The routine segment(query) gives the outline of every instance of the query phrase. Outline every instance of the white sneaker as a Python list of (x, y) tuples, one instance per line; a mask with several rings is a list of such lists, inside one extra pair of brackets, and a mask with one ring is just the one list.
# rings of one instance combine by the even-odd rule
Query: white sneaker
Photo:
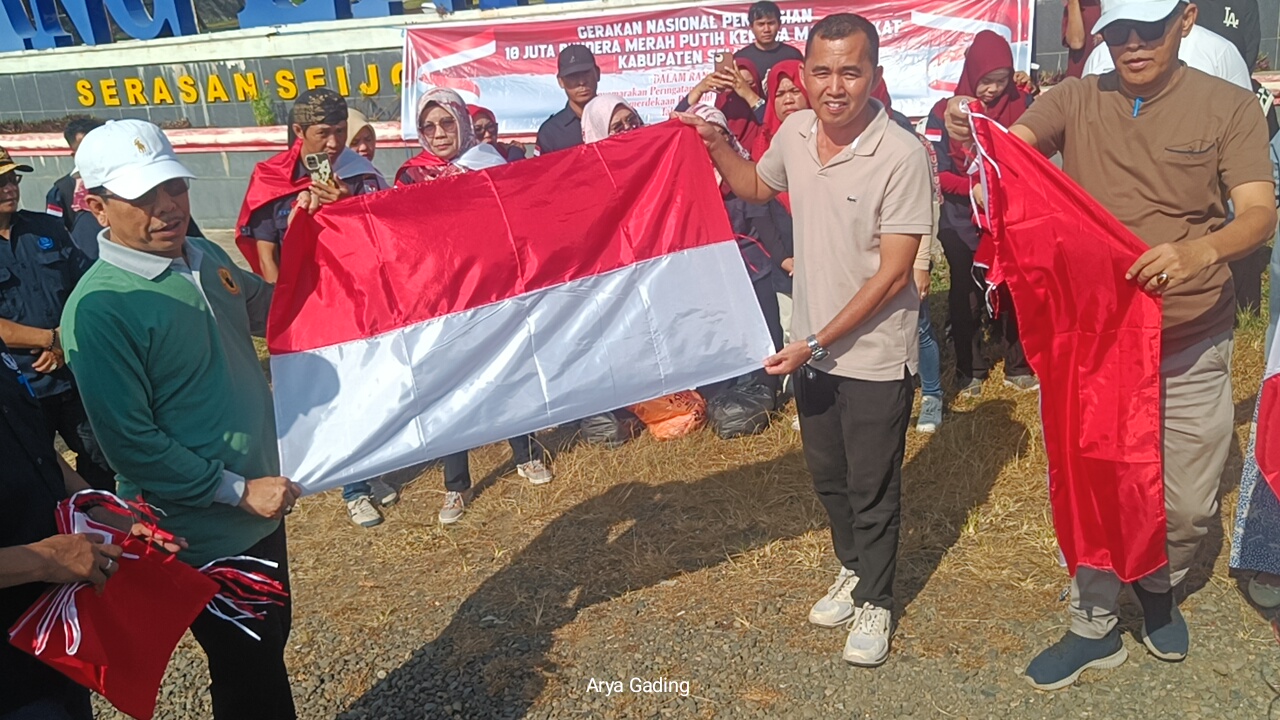
[(395, 504), (399, 499), (399, 494), (396, 488), (381, 479), (376, 479), (369, 482), (373, 498), (383, 507), (389, 507)]
[(920, 413), (916, 428), (919, 433), (935, 433), (942, 423), (943, 407), (942, 398), (927, 395), (922, 397)]
[(443, 505), (439, 513), (438, 518), (441, 524), (452, 524), (460, 520), (465, 510), (466, 502), (463, 493), (450, 491), (446, 493)]
[(853, 571), (842, 568), (835, 581), (830, 587), (826, 595), (812, 606), (808, 618), (810, 623), (827, 628), (834, 628), (850, 620), (855, 615), (855, 607), (853, 599), (853, 592), (858, 582), (858, 577)]
[(347, 502), (349, 518), (354, 524), (364, 528), (369, 528), (379, 525), (384, 521), (380, 512), (374, 505), (370, 497), (362, 496)]
[(865, 667), (875, 667), (883, 664), (888, 657), (892, 624), (892, 614), (890, 610), (867, 603), (857, 610), (844, 646), (843, 659), (853, 665)]
[(531, 460), (530, 462), (517, 465), (517, 473), (534, 485), (542, 485), (550, 482), (555, 478), (550, 469), (540, 460)]

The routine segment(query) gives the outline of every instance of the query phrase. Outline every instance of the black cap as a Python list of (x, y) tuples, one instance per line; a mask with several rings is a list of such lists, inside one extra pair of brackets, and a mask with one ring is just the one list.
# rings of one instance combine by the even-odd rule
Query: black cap
[(567, 76), (597, 68), (595, 58), (590, 49), (583, 45), (573, 44), (565, 47), (560, 53), (558, 59), (558, 71), (557, 76), (562, 78)]

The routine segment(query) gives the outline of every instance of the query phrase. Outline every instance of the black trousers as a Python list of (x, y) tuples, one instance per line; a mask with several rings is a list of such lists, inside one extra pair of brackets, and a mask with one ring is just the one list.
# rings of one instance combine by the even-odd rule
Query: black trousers
[[(950, 286), (948, 299), (951, 334), (956, 355), (956, 374), (962, 382), (972, 379), (984, 380), (989, 376), (990, 366), (982, 351), (982, 322), (987, 310), (982, 290), (974, 276), (974, 252), (955, 231), (942, 230), (939, 235), (950, 270)], [(994, 320), (995, 329), (1005, 340), (1005, 375), (1009, 377), (1026, 376), (1032, 374), (1021, 346), (1013, 304), (1006, 288), (1000, 290), (1000, 317)]]
[(856, 572), (860, 579), (853, 596), (859, 607), (866, 603), (892, 610), (900, 527), (901, 472), (914, 391), (913, 382), (905, 367), (902, 380), (883, 382), (864, 381), (827, 374), (804, 366), (796, 373), (795, 386), (805, 459), (819, 499), (828, 513), (835, 553), (844, 567)]
[[(269, 605), (263, 620), (240, 621), (262, 639), (255, 640), (233, 624), (206, 611), (202, 612), (191, 626), (192, 634), (208, 656), (214, 720), (293, 720), (296, 715), (284, 653), (291, 628), (291, 596), (281, 606)], [(241, 554), (279, 563), (276, 569), (256, 565), (253, 569), (280, 581), (288, 592), (289, 584), (286, 534), (283, 521), (277, 530)]]
[(55, 434), (61, 434), (65, 443), (76, 455), (76, 470), (92, 488), (114, 492), (116, 488), (115, 473), (108, 466), (104, 455), (94, 435), (78, 392), (74, 389), (56, 395), (40, 398), (49, 439), (53, 442)]
[[(454, 492), (463, 492), (471, 488), (472, 480), (469, 470), (469, 452), (460, 452), (445, 456), (442, 460), (443, 465), (444, 483), (446, 490)], [(545, 461), (545, 452), (540, 443), (531, 434), (509, 439), (508, 443), (512, 449), (514, 463), (520, 465), (534, 460)]]

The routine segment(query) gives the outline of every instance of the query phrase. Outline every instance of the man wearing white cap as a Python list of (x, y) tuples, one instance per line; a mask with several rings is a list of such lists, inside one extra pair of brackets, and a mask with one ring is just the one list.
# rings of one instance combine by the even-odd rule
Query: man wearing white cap
[[(1178, 58), (1188, 66), (1237, 85), (1247, 90), (1252, 90), (1250, 68), (1230, 41), (1199, 25), (1193, 25), (1182, 39), (1180, 44)], [(1115, 65), (1105, 43), (1099, 43), (1089, 56), (1083, 68), (1083, 75), (1099, 75), (1115, 70)], [(1197, 18), (1200, 8), (1194, 2), (1187, 12)]]
[[(248, 555), (276, 565), (260, 570), (288, 586), (287, 546), (282, 518), (300, 495), (300, 488), (280, 474), (272, 399), (250, 335), (263, 333), (272, 290), (261, 278), (239, 269), (221, 248), (206, 240), (188, 237), (190, 172), (178, 159), (164, 134), (153, 124), (137, 120), (113, 121), (88, 133), (76, 154), (77, 166), (89, 194), (85, 202), (102, 226), (99, 261), (84, 275), (61, 316), (66, 356), (79, 381), (84, 402), (105, 454), (117, 472), (121, 497), (139, 497), (158, 509), (161, 527), (189, 540), (179, 559), (197, 567), (219, 558)], [(190, 628), (208, 656), (214, 716), (219, 720), (286, 719), (296, 717), (283, 653), (292, 621), (289, 602), (264, 606), (265, 617), (243, 621), (261, 640), (205, 611)]]
[[(1189, 652), (1189, 629), (1173, 598), (1218, 512), (1219, 481), (1234, 438), (1231, 369), (1234, 299), (1228, 261), (1248, 256), (1274, 232), (1276, 217), (1266, 124), (1252, 93), (1180, 63), (1178, 46), (1196, 20), (1187, 3), (1176, 0), (1102, 0), (1103, 13), (1093, 32), (1102, 35), (1117, 71), (1068, 81), (1042, 95), (1010, 131), (1048, 156), (1062, 152), (1063, 170), (1149, 246), (1123, 278), (1162, 298), (1162, 436), (1168, 565), (1131, 585), (1144, 611), (1142, 642), (1159, 660), (1180, 661)], [(1109, 570), (1080, 566), (1072, 583), (1070, 631), (1031, 662), (1025, 675), (1036, 688), (1051, 690), (1071, 685), (1086, 668), (1116, 668), (1128, 655), (1116, 626), (1118, 599), (1124, 584)], [(970, 140), (965, 109), (971, 98), (956, 98), (948, 107), (948, 129), (954, 139)], [(1228, 196), (1235, 206), (1235, 220), (1226, 225)]]

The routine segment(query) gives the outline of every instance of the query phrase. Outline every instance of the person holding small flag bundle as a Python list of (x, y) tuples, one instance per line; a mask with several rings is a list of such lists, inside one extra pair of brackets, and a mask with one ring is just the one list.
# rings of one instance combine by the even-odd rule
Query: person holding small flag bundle
[(61, 315), (67, 359), (78, 378), (84, 403), (108, 460), (118, 473), (119, 496), (142, 500), (156, 509), (160, 527), (189, 541), (179, 559), (197, 568), (233, 558), (261, 566), (260, 574), (285, 590), (284, 601), (256, 606), (257, 615), (235, 623), (205, 609), (190, 628), (208, 658), (215, 720), (289, 720), (296, 715), (283, 652), (292, 626), (285, 517), (302, 493), (299, 485), (280, 475), (273, 399), (250, 335), (263, 335), (274, 288), (258, 276), (241, 270), (217, 244), (188, 236), (190, 171), (181, 163), (160, 128), (141, 120), (111, 121), (87, 135), (76, 158), (88, 191), (87, 205), (103, 226), (100, 258), (81, 279)]

